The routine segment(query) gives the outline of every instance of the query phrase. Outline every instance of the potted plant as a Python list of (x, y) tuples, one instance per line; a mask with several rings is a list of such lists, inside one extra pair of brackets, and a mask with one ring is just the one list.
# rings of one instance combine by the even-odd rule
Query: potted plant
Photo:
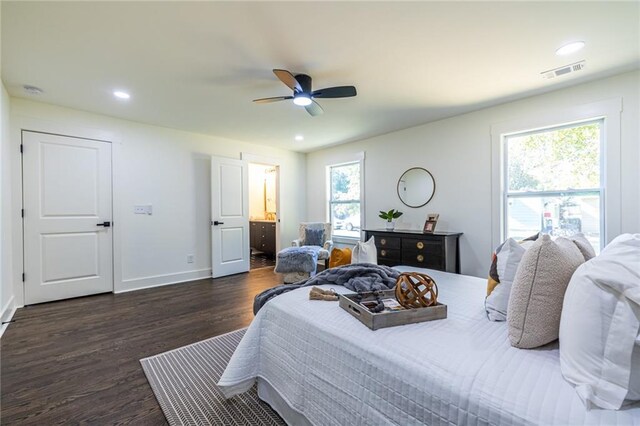
[(387, 221), (386, 225), (386, 229), (391, 230), (393, 230), (395, 225), (395, 219), (399, 218), (403, 213), (397, 210), (393, 209), (392, 209), (387, 212), (383, 211), (380, 211), (379, 217)]

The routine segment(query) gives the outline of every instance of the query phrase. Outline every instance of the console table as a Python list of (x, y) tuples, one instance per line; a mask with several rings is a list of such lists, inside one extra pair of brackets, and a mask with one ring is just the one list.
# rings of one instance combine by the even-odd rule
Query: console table
[(459, 238), (462, 234), (458, 232), (437, 232), (429, 234), (416, 230), (396, 230), (374, 229), (365, 231), (366, 241), (373, 235), (377, 249), (378, 263), (386, 266), (406, 265), (439, 270), (456, 273), (460, 273)]

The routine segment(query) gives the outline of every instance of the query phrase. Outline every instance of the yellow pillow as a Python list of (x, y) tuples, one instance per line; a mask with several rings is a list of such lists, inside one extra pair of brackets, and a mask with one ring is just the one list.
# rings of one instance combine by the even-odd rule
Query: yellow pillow
[(329, 265), (330, 268), (350, 264), (351, 260), (352, 250), (349, 248), (334, 248), (331, 252), (330, 256)]

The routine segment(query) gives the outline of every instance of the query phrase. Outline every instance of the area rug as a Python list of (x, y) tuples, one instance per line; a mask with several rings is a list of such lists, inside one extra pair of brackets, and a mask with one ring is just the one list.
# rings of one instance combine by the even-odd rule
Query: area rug
[(256, 385), (249, 391), (226, 401), (216, 385), (246, 329), (242, 329), (141, 360), (142, 367), (167, 420), (170, 425), (285, 425), (285, 423), (271, 407), (258, 398)]

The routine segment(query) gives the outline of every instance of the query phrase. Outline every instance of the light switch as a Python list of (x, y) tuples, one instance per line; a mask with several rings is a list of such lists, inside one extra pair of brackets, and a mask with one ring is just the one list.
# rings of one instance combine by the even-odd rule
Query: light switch
[(152, 215), (152, 205), (135, 205), (134, 208), (134, 214)]

